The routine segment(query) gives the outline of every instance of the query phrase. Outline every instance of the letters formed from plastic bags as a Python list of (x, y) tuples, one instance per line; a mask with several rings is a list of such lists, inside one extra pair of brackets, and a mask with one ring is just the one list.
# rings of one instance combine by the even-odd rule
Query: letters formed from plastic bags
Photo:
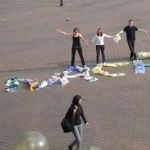
[(137, 59), (146, 59), (150, 58), (150, 52), (138, 52), (136, 55)]
[(8, 92), (13, 92), (17, 91), (19, 83), (20, 82), (16, 79), (18, 78), (10, 78), (12, 79), (8, 79), (6, 82), (5, 87), (5, 91)]
[(111, 67), (124, 66), (130, 63), (128, 62), (120, 62), (118, 63), (101, 63), (97, 65), (97, 66), (92, 69), (92, 72), (95, 74), (99, 74), (103, 75), (107, 77), (116, 77), (123, 76), (126, 74), (124, 73), (116, 73), (110, 74), (109, 72), (105, 71), (102, 70), (103, 67)]
[(134, 61), (133, 62), (134, 70), (135, 74), (144, 74), (145, 72), (145, 68), (144, 64), (142, 60), (136, 60)]
[[(72, 78), (83, 77), (83, 79), (88, 81), (89, 82), (93, 82), (98, 80), (97, 78), (90, 75), (90, 68), (86, 67), (87, 66), (83, 67), (75, 66), (73, 67), (71, 67), (67, 69), (62, 73), (55, 73), (50, 77), (46, 79), (40, 84), (38, 86), (38, 84), (37, 80), (27, 79), (20, 78), (20, 79), (17, 78), (13, 79), (9, 79), (7, 82), (5, 87), (6, 91), (11, 92), (13, 92), (17, 90), (18, 88), (19, 82), (26, 83), (30, 86), (29, 87), (30, 91), (35, 91), (35, 90), (37, 91), (44, 88), (48, 86), (50, 86), (54, 84), (59, 81), (61, 84), (61, 86), (64, 86), (68, 84), (69, 82), (69, 80), (67, 79)], [(69, 75), (69, 73), (74, 72), (78, 71), (79, 72), (72, 75)]]
[(69, 83), (69, 81), (66, 76), (62, 76), (59, 81), (61, 82), (61, 86), (64, 86)]
[(80, 72), (72, 75), (68, 75), (68, 73), (70, 73), (69, 71), (67, 74), (67, 70), (65, 71), (66, 73), (66, 77), (69, 78), (71, 78), (84, 77), (82, 78), (90, 82), (93, 82), (98, 80), (99, 79), (90, 75), (90, 68), (89, 68), (85, 66), (84, 68), (82, 67), (77, 66), (75, 67), (77, 72), (78, 71)]
[(76, 66), (72, 66), (68, 68), (65, 70), (69, 73), (70, 72), (77, 71), (78, 70)]
[(56, 73), (53, 75), (49, 78), (48, 78), (41, 83), (38, 87), (38, 88), (35, 89), (38, 90), (42, 89), (47, 86), (50, 86), (55, 83), (59, 81), (60, 79), (61, 74), (60, 73)]

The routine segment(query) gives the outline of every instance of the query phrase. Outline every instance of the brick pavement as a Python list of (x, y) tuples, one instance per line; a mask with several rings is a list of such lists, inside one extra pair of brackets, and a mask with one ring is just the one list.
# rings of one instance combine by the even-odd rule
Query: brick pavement
[[(66, 150), (68, 145), (73, 139), (72, 134), (63, 134), (60, 125), (61, 120), (70, 104), (72, 97), (76, 94), (81, 94), (84, 100), (83, 105), (86, 116), (91, 126), (87, 131), (84, 127), (83, 143), (83, 147), (93, 145), (103, 150), (149, 150), (150, 146), (149, 142), (150, 138), (149, 126), (150, 122), (149, 118), (150, 114), (149, 109), (150, 104), (149, 100), (150, 98), (148, 89), (150, 88), (149, 81), (149, 75), (150, 69), (146, 68), (146, 74), (142, 75), (134, 75), (132, 64), (124, 67), (111, 68), (105, 69), (111, 72), (126, 72), (126, 77), (108, 78), (98, 75), (99, 81), (93, 83), (89, 83), (81, 79), (72, 79), (68, 85), (64, 87), (57, 84), (37, 92), (29, 92), (26, 85), (21, 84), (18, 91), (13, 93), (4, 93), (4, 83), (6, 79), (13, 77), (28, 78), (36, 79), (40, 82), (51, 75), (55, 72), (60, 72), (66, 67), (70, 65), (70, 55), (71, 39), (62, 35), (56, 34), (56, 29), (60, 28), (68, 32), (72, 31), (73, 28), (77, 26), (85, 38), (90, 42), (98, 27), (102, 27), (107, 34), (114, 35), (126, 25), (129, 19), (133, 19), (138, 27), (150, 31), (149, 10), (150, 0), (107, 0), (103, 1), (99, 0), (64, 0), (64, 7), (59, 7), (59, 3), (54, 0), (25, 0), (0, 0), (0, 85), (0, 93), (1, 97), (0, 102), (0, 108), (1, 112), (0, 119), (0, 150), (7, 150), (14, 149), (15, 142), (25, 133), (31, 131), (38, 131), (44, 134), (49, 140), (51, 150)], [(129, 53), (124, 34), (119, 44), (114, 43), (112, 39), (106, 39), (106, 58), (108, 62), (121, 60), (125, 61), (128, 59)], [(150, 35), (137, 32), (136, 51), (149, 51), (150, 43)], [(88, 48), (82, 43), (86, 64), (92, 68), (95, 64), (95, 49), (94, 45)], [(80, 66), (80, 61), (77, 54), (76, 64)], [(69, 22), (65, 21), (68, 16), (72, 19)]]

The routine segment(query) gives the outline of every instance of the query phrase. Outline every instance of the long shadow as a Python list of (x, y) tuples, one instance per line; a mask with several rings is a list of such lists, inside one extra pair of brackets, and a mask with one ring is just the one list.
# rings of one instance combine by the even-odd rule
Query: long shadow
[[(64, 72), (62, 71), (66, 70), (66, 68), (70, 67), (70, 61), (66, 61), (66, 62), (57, 63), (53, 63), (50, 65), (54, 65), (56, 66), (47, 67), (39, 68), (25, 69), (15, 70), (1, 71), (0, 73), (0, 77), (9, 76), (15, 75), (13, 76), (15, 76), (19, 74), (29, 74), (34, 73), (47, 72), (51, 71), (52, 72)], [(126, 57), (124, 57), (122, 58), (108, 59), (107, 61), (108, 63), (115, 62), (121, 62), (128, 61), (130, 60)], [(94, 67), (95, 67), (96, 63), (95, 65), (95, 60), (91, 61), (86, 61), (86, 65), (91, 68)], [(79, 64), (80, 67), (81, 63), (80, 61), (76, 61), (76, 64)]]

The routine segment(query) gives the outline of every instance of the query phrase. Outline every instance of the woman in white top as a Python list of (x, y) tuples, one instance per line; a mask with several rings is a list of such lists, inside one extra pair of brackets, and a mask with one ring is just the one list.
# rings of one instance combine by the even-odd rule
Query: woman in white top
[(100, 49), (101, 51), (103, 63), (105, 62), (105, 56), (104, 52), (105, 48), (104, 43), (104, 37), (114, 38), (114, 36), (112, 36), (104, 34), (101, 28), (100, 27), (97, 31), (97, 33), (94, 37), (92, 41), (92, 43), (95, 42), (96, 44), (96, 63), (99, 64), (99, 61)]

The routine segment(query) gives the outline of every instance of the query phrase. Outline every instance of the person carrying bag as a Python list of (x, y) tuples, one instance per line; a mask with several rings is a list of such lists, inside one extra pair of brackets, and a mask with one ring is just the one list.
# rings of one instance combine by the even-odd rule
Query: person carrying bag
[(75, 118), (77, 107), (78, 106), (71, 106), (68, 110), (66, 114), (64, 119), (62, 120), (61, 125), (64, 133), (72, 132), (74, 129)]
[(82, 133), (83, 127), (81, 119), (82, 118), (87, 128), (89, 127), (89, 124), (86, 119), (84, 113), (83, 109), (81, 105), (82, 101), (82, 99), (80, 95), (75, 95), (73, 98), (72, 103), (66, 114), (66, 115), (61, 124), (63, 129), (65, 133), (72, 132), (75, 138), (75, 140), (68, 146), (69, 150), (73, 150), (71, 149), (75, 146), (73, 145), (77, 145), (77, 150), (81, 150), (82, 140)]

